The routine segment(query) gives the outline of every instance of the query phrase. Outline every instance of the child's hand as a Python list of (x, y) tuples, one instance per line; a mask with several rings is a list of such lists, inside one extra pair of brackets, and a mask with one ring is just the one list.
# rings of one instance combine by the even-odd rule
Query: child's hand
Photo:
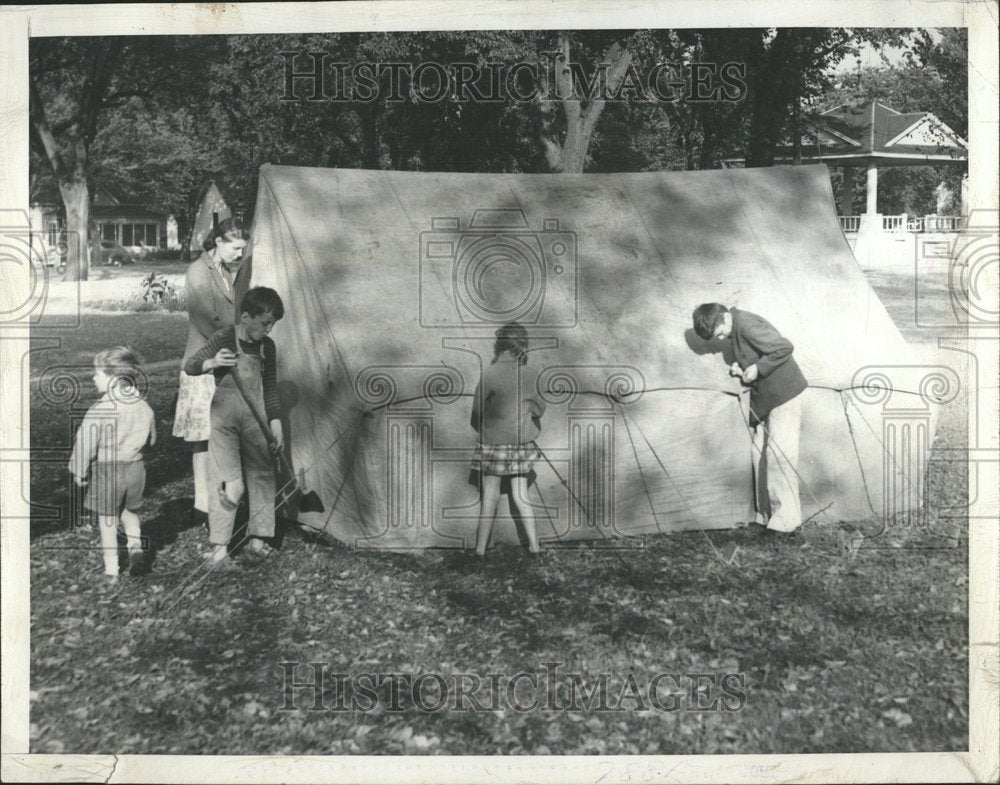
[(236, 365), (237, 359), (236, 354), (229, 349), (223, 348), (212, 358), (204, 363), (204, 370), (210, 370), (219, 367), (231, 367)]
[(73, 476), (75, 484), (79, 487), (84, 487), (89, 483), (85, 477), (79, 476), (74, 474)]
[(284, 445), (282, 423), (278, 418), (270, 421), (269, 425), (273, 436), (272, 448), (277, 452), (281, 452)]
[(742, 377), (743, 372), (738, 362), (734, 361), (729, 368), (729, 372), (731, 376)]
[(743, 372), (742, 377), (743, 382), (749, 384), (755, 381), (758, 377), (759, 373), (756, 364), (750, 366)]

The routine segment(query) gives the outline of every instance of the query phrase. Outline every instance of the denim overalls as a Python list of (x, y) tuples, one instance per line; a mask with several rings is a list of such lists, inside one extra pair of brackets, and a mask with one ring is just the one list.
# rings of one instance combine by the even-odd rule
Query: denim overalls
[(262, 358), (256, 354), (247, 353), (240, 344), (236, 363), (217, 385), (211, 406), (211, 433), (209, 441), (209, 518), (210, 542), (214, 545), (227, 545), (231, 539), (236, 511), (224, 509), (217, 490), (222, 483), (244, 478), (249, 509), (248, 536), (273, 538), (275, 531), (275, 475), (267, 439), (232, 378), (232, 373), (238, 373), (248, 396), (259, 413), (264, 417)]

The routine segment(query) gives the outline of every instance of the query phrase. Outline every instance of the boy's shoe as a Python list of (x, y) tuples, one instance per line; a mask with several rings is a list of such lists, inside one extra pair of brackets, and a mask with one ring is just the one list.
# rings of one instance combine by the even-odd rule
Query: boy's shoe
[(246, 553), (250, 556), (256, 559), (262, 560), (267, 558), (274, 553), (274, 549), (261, 539), (255, 537), (251, 538), (246, 548)]
[(147, 575), (150, 571), (150, 565), (145, 553), (140, 548), (129, 552), (129, 575), (134, 576)]
[(227, 570), (235, 566), (235, 562), (229, 557), (227, 546), (213, 546), (213, 550), (207, 555), (205, 561), (206, 565), (210, 571), (219, 570)]

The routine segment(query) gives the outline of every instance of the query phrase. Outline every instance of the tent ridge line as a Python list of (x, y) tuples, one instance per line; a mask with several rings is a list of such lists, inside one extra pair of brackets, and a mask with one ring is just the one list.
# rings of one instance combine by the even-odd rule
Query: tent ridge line
[[(701, 386), (662, 386), (642, 389), (618, 395), (596, 390), (572, 390), (546, 388), (547, 393), (561, 395), (591, 395), (605, 398), (615, 403), (622, 404), (630, 404), (629, 398), (637, 398), (650, 392), (697, 391), (712, 392), (731, 397), (738, 398), (744, 393)], [(391, 406), (446, 397), (429, 394), (420, 394), (364, 408), (361, 411), (362, 416), (370, 416)], [(841, 388), (825, 385), (809, 385), (807, 389), (824, 390), (840, 394), (859, 389), (869, 389), (861, 385), (853, 385)], [(891, 392), (920, 396), (925, 395), (918, 391), (891, 388)], [(459, 393), (454, 397), (465, 398), (472, 397), (475, 393)]]

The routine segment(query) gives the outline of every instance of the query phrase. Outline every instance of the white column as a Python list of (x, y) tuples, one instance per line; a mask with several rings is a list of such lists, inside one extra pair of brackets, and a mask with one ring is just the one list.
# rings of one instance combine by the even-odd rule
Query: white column
[(866, 184), (866, 211), (860, 218), (858, 234), (853, 251), (859, 264), (865, 270), (892, 264), (893, 254), (886, 252), (882, 217), (877, 211), (877, 167), (873, 160), (868, 164)]
[(866, 185), (867, 197), (866, 212), (869, 216), (877, 214), (877, 165), (873, 162), (869, 162), (867, 170), (867, 181)]

